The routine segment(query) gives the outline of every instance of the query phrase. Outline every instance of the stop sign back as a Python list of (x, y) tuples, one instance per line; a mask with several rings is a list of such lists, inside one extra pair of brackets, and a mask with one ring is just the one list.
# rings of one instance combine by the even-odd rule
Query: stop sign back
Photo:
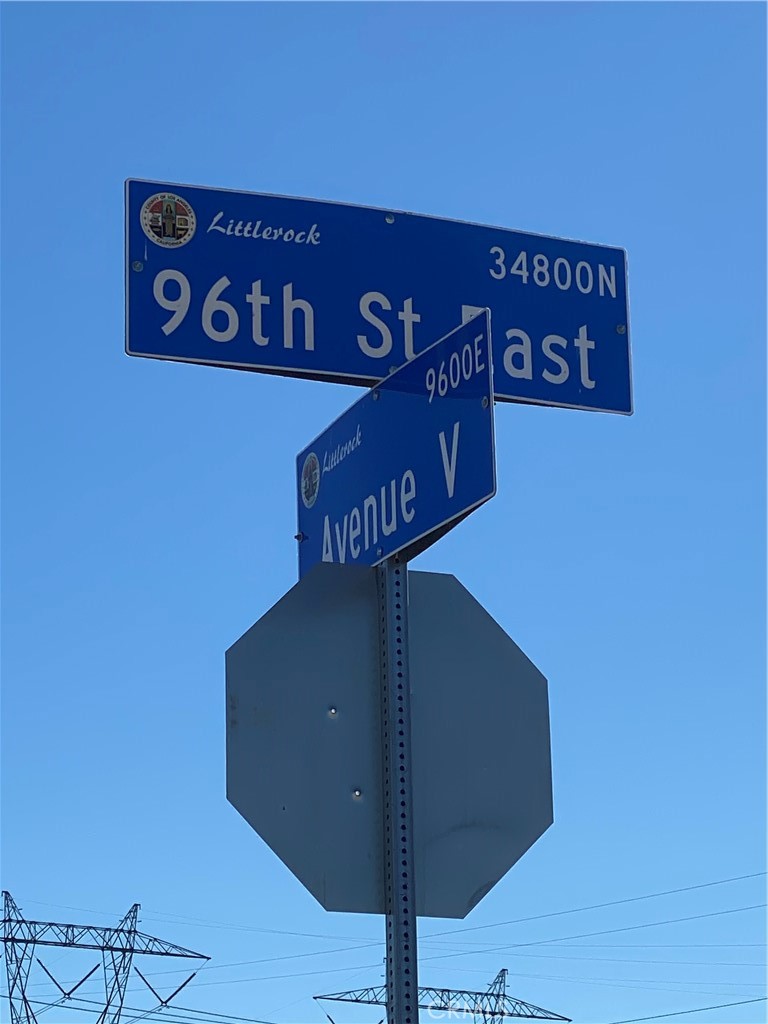
[[(227, 798), (326, 910), (384, 914), (379, 639), (375, 569), (320, 562), (227, 651)], [(416, 909), (419, 916), (464, 918), (553, 822), (547, 682), (543, 675), (464, 587), (451, 575), (409, 572), (409, 606)]]

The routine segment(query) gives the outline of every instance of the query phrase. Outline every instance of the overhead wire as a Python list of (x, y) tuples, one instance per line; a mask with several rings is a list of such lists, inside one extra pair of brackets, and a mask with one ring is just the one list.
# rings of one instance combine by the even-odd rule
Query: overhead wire
[[(162, 1017), (155, 1018), (177, 1024), (181, 1024), (182, 1019), (186, 1021), (193, 1020), (197, 1024), (204, 1019), (210, 1024), (216, 1024), (223, 1021), (236, 1021), (245, 1024), (275, 1024), (275, 1022), (262, 1019), (205, 1011), (199, 1011), (192, 1008), (167, 1006), (161, 1010), (157, 1009), (145, 1011), (140, 1008), (123, 1005), (123, 1010), (129, 1013), (149, 1014), (162, 1013)], [(84, 1012), (97, 1012), (103, 1009), (103, 1002), (96, 1000), (88, 999), (84, 997), (72, 996), (69, 1003), (75, 1002), (88, 1004), (97, 1008), (93, 1011), (89, 1011), (64, 1003), (63, 1008)], [(46, 1002), (38, 1000), (30, 1000), (35, 1005), (49, 1006)]]
[[(674, 966), (709, 966), (766, 968), (768, 963), (764, 962), (724, 961), (694, 961), (674, 959), (650, 959), (620, 958), (593, 956), (583, 957), (560, 954), (530, 953), (523, 953), (511, 951), (511, 955), (528, 958), (583, 961), (593, 963), (617, 963), (663, 965)], [(460, 949), (455, 952), (465, 952)]]
[[(764, 908), (767, 904), (756, 904), (751, 906), (734, 908), (681, 918), (672, 918), (635, 925), (532, 941), (497, 945), (483, 943), (481, 949), (463, 949), (419, 958), (420, 963), (470, 955), (474, 953), (494, 953), (506, 951), (518, 956), (608, 962), (685, 964), (685, 961), (617, 960), (598, 957), (577, 957), (515, 952), (519, 949), (542, 945), (560, 945), (585, 948), (589, 946), (571, 940), (626, 932), (641, 929), (679, 923)], [(468, 932), (585, 912), (683, 893), (766, 876), (763, 871), (632, 897), (516, 919), (469, 927), (429, 933), (423, 937), (425, 946), (440, 946), (429, 941), (443, 936), (460, 935)], [(323, 950), (221, 964), (208, 964), (201, 970), (217, 970), (349, 952), (383, 945), (383, 940), (365, 940), (359, 943), (356, 936), (343, 937), (356, 944), (329, 950)], [(359, 965), (337, 969), (235, 979), (230, 981), (198, 982), (199, 985), (211, 985), (256, 982), (337, 973), (359, 973), (381, 966), (377, 964)], [(266, 929), (206, 922), (202, 919), (189, 919), (198, 921), (201, 925), (259, 932), (297, 937), (339, 940), (340, 936), (273, 929)], [(765, 943), (745, 943), (723, 944), (702, 944), (718, 948), (755, 946), (763, 947)], [(703, 961), (687, 963), (709, 966), (764, 966), (761, 964), (725, 964)], [(101, 912), (63, 905), (41, 904), (96, 914)], [(652, 948), (652, 944), (635, 944), (629, 948)], [(175, 974), (179, 971), (160, 971), (151, 974)], [(608, 944), (588, 944), (596, 948), (608, 948)], [(141, 1011), (145, 1020), (147, 1014), (156, 1011)], [(734, 981), (713, 983), (735, 985)], [(674, 944), (657, 944), (670, 948), (674, 948)], [(157, 1012), (167, 1012), (161, 1005)], [(691, 944), (676, 944), (687, 948)], [(690, 987), (694, 982), (682, 982)], [(166, 1015), (165, 1020), (172, 1024)]]
[[(599, 987), (626, 989), (637, 991), (672, 992), (683, 995), (693, 995), (731, 997), (735, 995), (750, 995), (749, 993), (717, 990), (721, 982), (686, 982), (674, 979), (615, 979), (595, 977), (584, 978), (578, 977), (518, 972), (508, 971), (509, 979), (530, 979), (538, 981), (554, 981), (570, 985), (577, 984)], [(486, 973), (475, 971), (467, 973)]]
[(610, 1022), (610, 1024), (638, 1024), (645, 1021), (656, 1020), (671, 1017), (704, 1012), (711, 1010), (744, 1005), (760, 1002), (765, 1002), (767, 997), (761, 997), (759, 998), (746, 1000), (686, 1010), (643, 1017)]
[[(662, 920), (595, 932), (509, 944), (489, 949), (476, 949), (447, 953), (441, 953), (426, 957), (419, 957), (419, 964), (481, 953), (508, 951), (514, 953), (515, 950), (565, 941), (573, 939), (635, 930), (726, 915), (761, 908), (766, 904), (759, 904), (747, 907), (735, 908), (682, 918)], [(336, 973), (343, 973), (350, 970), (358, 971), (378, 967), (379, 963), (370, 965), (355, 965), (350, 968), (346, 968), (247, 978), (228, 979), (210, 982), (198, 981), (198, 986), (251, 983), (295, 977), (303, 977)], [(230, 964), (214, 965), (218, 968), (251, 965), (251, 963), (265, 963), (321, 955), (331, 951), (319, 951), (319, 954), (296, 954), (273, 958), (265, 958), (255, 961), (243, 961)], [(346, 947), (336, 952), (346, 952), (355, 947)], [(155, 974), (178, 973), (177, 972), (152, 972)], [(366, 948), (369, 944), (357, 948)]]
[[(768, 872), (760, 871), (661, 891), (594, 904), (504, 921), (491, 922), (486, 924), (452, 929), (424, 934), (424, 939), (441, 937), (498, 927), (584, 912), (698, 890), (766, 876)], [(195, 922), (195, 926), (250, 931), (262, 933), (333, 940), (363, 941), (368, 944), (378, 944), (378, 940), (366, 939), (361, 936), (343, 936), (324, 933), (308, 933), (212, 921), (207, 919), (151, 910), (142, 915), (142, 919), (165, 923)], [(103, 916), (118, 916), (86, 908), (33, 901), (27, 901), (35, 905), (66, 909)], [(179, 920), (168, 921), (171, 917)]]
[[(608, 983), (619, 982), (623, 984), (636, 983), (641, 987), (645, 985), (654, 985), (696, 986), (703, 985), (712, 987), (725, 986), (729, 988), (750, 987), (761, 987), (764, 982), (731, 982), (716, 980), (669, 978), (608, 978), (591, 976), (583, 977), (548, 975), (538, 973), (534, 974), (512, 970), (508, 970), (508, 977), (533, 978), (562, 981), (572, 983), (584, 983), (591, 984), (595, 982)], [(474, 969), (461, 972), (472, 973), (487, 975), (487, 972)]]
[(766, 948), (767, 942), (738, 943), (713, 943), (604, 943), (600, 944), (572, 943), (561, 943), (562, 948), (603, 948), (618, 949), (625, 948), (629, 949), (636, 948), (642, 949), (651, 948), (684, 948), (688, 949), (699, 948)]
[[(348, 970), (358, 971), (378, 967), (379, 963), (370, 965), (356, 965), (351, 968), (335, 969), (270, 976), (261, 976), (250, 978), (226, 979), (219, 981), (198, 981), (198, 987), (205, 986), (241, 984), (272, 980), (277, 980), (299, 976), (304, 977), (320, 974), (341, 973)], [(623, 932), (651, 927), (658, 927), (683, 921), (698, 920), (756, 909), (766, 906), (764, 903), (752, 906), (732, 909), (674, 919), (667, 919), (598, 932), (584, 934), (591, 936), (617, 932)], [(565, 938), (570, 939), (582, 937), (578, 935), (549, 939), (543, 939), (521, 943), (510, 944), (489, 950), (472, 950), (449, 953), (442, 953), (426, 957), (419, 957), (419, 964), (461, 956), (492, 952), (509, 951), (561, 941)]]
[(501, 945), (487, 949), (433, 955), (423, 959), (430, 960), (452, 958), (458, 956), (467, 956), (482, 953), (501, 952), (523, 947), (527, 947), (580, 938), (624, 932), (715, 917), (758, 909), (765, 908), (767, 904), (763, 903), (735, 908), (678, 918), (645, 923), (566, 936), (561, 936), (554, 939), (547, 939)]
[(752, 873), (658, 892), (565, 910), (516, 919), (430, 933), (424, 936), (425, 939), (446, 935), (452, 935), (538, 920), (599, 909), (652, 899), (711, 887), (766, 876), (766, 871)]

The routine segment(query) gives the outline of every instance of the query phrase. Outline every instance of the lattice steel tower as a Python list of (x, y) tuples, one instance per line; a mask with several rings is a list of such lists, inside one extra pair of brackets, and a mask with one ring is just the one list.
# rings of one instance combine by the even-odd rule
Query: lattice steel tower
[[(505, 1018), (516, 1018), (570, 1022), (569, 1018), (508, 995), (506, 991), (507, 969), (502, 969), (485, 992), (427, 987), (419, 987), (418, 1009), (446, 1011), (457, 1013), (471, 1014), (475, 1024), (502, 1024)], [(387, 1006), (386, 986), (380, 986), (313, 997), (318, 1001), (326, 1000), (362, 1004)]]
[[(139, 954), (191, 959), (209, 960), (206, 956), (143, 933), (137, 930), (139, 904), (134, 904), (116, 927), (101, 927), (86, 925), (26, 920), (8, 891), (3, 891), (3, 931), (11, 1024), (38, 1024), (26, 990), (35, 947), (44, 946), (97, 950), (101, 952), (106, 996), (96, 1024), (118, 1024), (122, 1011), (126, 989), (134, 955)], [(62, 994), (58, 1004), (67, 1001), (78, 988), (98, 970), (98, 964), (72, 988), (65, 990), (42, 963), (37, 961)], [(159, 1000), (164, 1007), (194, 976), (193, 972), (168, 999)], [(140, 971), (136, 967), (137, 972), (149, 986)]]

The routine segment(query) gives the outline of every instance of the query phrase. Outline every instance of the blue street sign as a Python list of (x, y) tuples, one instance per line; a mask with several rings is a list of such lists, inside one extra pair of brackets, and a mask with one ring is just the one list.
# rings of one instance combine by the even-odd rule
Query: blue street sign
[(132, 355), (224, 366), (371, 386), (480, 308), (491, 308), (495, 330), (494, 377), (496, 399), (631, 414), (631, 376), (625, 252), (621, 249), (431, 217), (344, 204), (135, 180), (126, 182), (126, 351)]
[(398, 553), (405, 559), (422, 551), (475, 508), (493, 496), (496, 490), (490, 319), (487, 309), (437, 342), (370, 390), (297, 456), (299, 572), (301, 578), (318, 561), (374, 565)]

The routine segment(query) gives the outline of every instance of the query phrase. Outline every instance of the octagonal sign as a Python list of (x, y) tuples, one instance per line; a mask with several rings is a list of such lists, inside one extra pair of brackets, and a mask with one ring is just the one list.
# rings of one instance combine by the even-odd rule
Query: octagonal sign
[[(321, 562), (227, 651), (227, 798), (326, 910), (384, 913), (382, 794), (378, 604), (375, 569)], [(547, 685), (544, 677), (502, 629), (452, 575), (409, 572), (409, 625), (412, 723), (414, 834), (417, 912), (420, 916), (463, 918), (553, 822)]]

